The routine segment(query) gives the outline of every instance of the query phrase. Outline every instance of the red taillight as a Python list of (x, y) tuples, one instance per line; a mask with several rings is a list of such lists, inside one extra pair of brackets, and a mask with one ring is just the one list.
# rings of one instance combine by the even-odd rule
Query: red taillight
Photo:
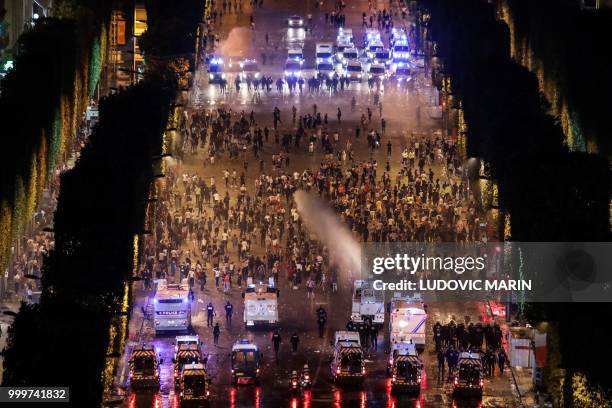
[(293, 380), (292, 383), (293, 386), (297, 386), (297, 381), (295, 380)]
[(340, 374), (341, 370), (340, 366), (339, 368), (338, 366), (336, 372), (338, 374)]
[(362, 369), (362, 374), (365, 375), (366, 375), (366, 369), (364, 366)]
[(309, 375), (307, 374), (303, 377), (307, 380), (309, 380)]
[(454, 381), (454, 385), (457, 386), (458, 384), (458, 378), (455, 378)]
[(393, 375), (392, 378), (392, 382), (395, 382), (396, 380), (396, 375)]
[(480, 379), (480, 387), (482, 388), (484, 384), (484, 383), (483, 379)]
[(256, 370), (257, 375), (258, 374), (260, 373), (260, 369), (258, 367)]

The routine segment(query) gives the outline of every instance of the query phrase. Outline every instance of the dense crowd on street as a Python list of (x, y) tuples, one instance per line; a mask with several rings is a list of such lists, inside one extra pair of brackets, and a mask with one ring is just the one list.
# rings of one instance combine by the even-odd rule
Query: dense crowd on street
[[(475, 202), (470, 192), (456, 144), (438, 133), (407, 134), (405, 146), (393, 156), (394, 145), (385, 136), (387, 124), (383, 116), (382, 101), (375, 95), (354, 129), (343, 128), (342, 108), (349, 109), (355, 115), (355, 107), (339, 107), (333, 112), (322, 112), (315, 103), (306, 113), (294, 107), (284, 112), (275, 106), (268, 117), (262, 113), (235, 111), (227, 107), (188, 110), (182, 119), (175, 154), (170, 160), (157, 205), (157, 222), (154, 234), (145, 251), (147, 259), (143, 269), (146, 287), (150, 288), (152, 279), (166, 278), (171, 281), (187, 280), (194, 291), (216, 290), (228, 293), (254, 282), (269, 282), (303, 292), (309, 300), (319, 292), (337, 292), (339, 269), (330, 261), (327, 248), (313, 238), (304, 226), (292, 194), (299, 189), (324, 198), (359, 241), (392, 242), (466, 242), (486, 239), (480, 224)], [(346, 329), (359, 331), (364, 347), (376, 350), (379, 331), (374, 326), (349, 324)], [(296, 168), (305, 153), (316, 154), (321, 159), (315, 167)], [(195, 160), (204, 171), (194, 170), (182, 162)], [(386, 163), (379, 163), (380, 157), (386, 157)]]

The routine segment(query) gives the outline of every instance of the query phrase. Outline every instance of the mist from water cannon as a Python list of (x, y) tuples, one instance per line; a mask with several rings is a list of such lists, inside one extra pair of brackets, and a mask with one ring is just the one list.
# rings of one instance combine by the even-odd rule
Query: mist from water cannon
[(351, 281), (355, 279), (360, 275), (361, 263), (361, 247), (351, 232), (329, 205), (322, 200), (303, 190), (297, 190), (294, 194), (298, 212), (303, 222), (308, 230), (315, 235), (317, 239), (328, 247), (330, 259), (330, 264), (336, 264), (339, 268), (339, 279), (347, 279)]

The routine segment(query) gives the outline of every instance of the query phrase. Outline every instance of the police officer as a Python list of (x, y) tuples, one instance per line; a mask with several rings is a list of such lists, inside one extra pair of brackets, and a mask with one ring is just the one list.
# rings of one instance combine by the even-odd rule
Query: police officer
[(349, 320), (346, 325), (347, 332), (348, 331), (356, 331), (356, 328), (354, 322), (351, 320)]
[(374, 351), (377, 351), (377, 345), (378, 329), (375, 325), (371, 325), (370, 328), (370, 338), (371, 344), (374, 349)]
[(299, 343), (299, 337), (296, 331), (292, 335), (290, 340), (292, 345), (292, 352), (295, 353), (297, 352)]
[(226, 322), (231, 328), (233, 310), (233, 306), (230, 302), (229, 300), (228, 300), (225, 306), (226, 318)]
[(325, 327), (325, 326), (327, 319), (327, 314), (325, 310), (321, 305), (317, 310), (317, 323), (319, 331), (319, 337), (322, 338), (324, 337)]
[(445, 363), (445, 352), (440, 348), (439, 347), (437, 352), (438, 368), (438, 381), (439, 381), (443, 378), (444, 374), (444, 370), (445, 366), (444, 361)]
[(436, 352), (440, 352), (441, 351), (442, 343), (441, 328), (441, 324), (437, 321), (433, 328), (434, 336), (435, 348)]
[(278, 354), (282, 340), (282, 339), (277, 328), (272, 335), (272, 340), (276, 359), (278, 362)]
[(210, 301), (209, 304), (207, 306), (207, 327), (212, 327), (213, 325), (214, 307)]
[(214, 345), (218, 345), (220, 333), (220, 327), (218, 322), (214, 324), (213, 331)]

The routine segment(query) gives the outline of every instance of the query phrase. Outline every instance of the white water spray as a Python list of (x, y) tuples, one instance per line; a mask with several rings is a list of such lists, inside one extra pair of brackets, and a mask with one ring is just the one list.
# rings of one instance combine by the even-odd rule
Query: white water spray
[(330, 262), (339, 266), (339, 279), (346, 279), (353, 280), (360, 276), (361, 260), (361, 247), (345, 224), (343, 224), (337, 215), (329, 205), (320, 199), (302, 190), (299, 190), (294, 193), (294, 198), (296, 202), (298, 211), (302, 220), (309, 231), (315, 234), (317, 238), (329, 249), (330, 258)]

